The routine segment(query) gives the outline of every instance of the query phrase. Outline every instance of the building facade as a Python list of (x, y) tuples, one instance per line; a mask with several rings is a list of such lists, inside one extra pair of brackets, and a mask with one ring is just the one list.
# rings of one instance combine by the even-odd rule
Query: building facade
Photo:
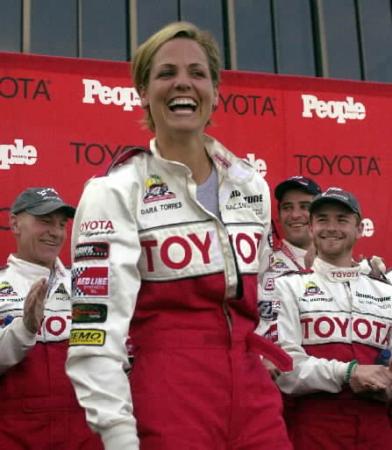
[(392, 82), (392, 0), (0, 0), (0, 51), (125, 61), (131, 60), (137, 45), (166, 23), (177, 20), (187, 20), (211, 31), (221, 47), (225, 69), (370, 81)]

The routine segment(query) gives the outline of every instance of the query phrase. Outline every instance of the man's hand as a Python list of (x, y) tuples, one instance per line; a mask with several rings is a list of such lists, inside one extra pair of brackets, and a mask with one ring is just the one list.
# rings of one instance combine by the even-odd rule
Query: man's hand
[(43, 278), (33, 284), (25, 300), (24, 306), (24, 310), (23, 321), (26, 329), (32, 333), (36, 334), (40, 328), (43, 319), (44, 311), (44, 304), (48, 286), (47, 280)]
[(392, 366), (388, 367), (380, 365), (358, 365), (354, 370), (350, 379), (349, 384), (354, 393), (385, 393), (387, 398), (389, 397), (392, 390)]

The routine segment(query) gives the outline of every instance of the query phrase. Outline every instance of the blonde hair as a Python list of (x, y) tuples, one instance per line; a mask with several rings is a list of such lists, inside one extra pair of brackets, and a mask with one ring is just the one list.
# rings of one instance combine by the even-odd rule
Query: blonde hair
[[(218, 46), (213, 36), (207, 31), (201, 30), (193, 24), (188, 22), (181, 21), (168, 24), (150, 37), (142, 44), (137, 49), (132, 62), (132, 75), (134, 84), (139, 95), (141, 95), (142, 90), (148, 86), (152, 62), (153, 57), (162, 45), (175, 38), (182, 37), (193, 40), (199, 44), (205, 51), (207, 58), (211, 77), (214, 87), (218, 87), (220, 80), (220, 55)], [(155, 127), (149, 110), (147, 107), (145, 121), (149, 129), (153, 131)]]

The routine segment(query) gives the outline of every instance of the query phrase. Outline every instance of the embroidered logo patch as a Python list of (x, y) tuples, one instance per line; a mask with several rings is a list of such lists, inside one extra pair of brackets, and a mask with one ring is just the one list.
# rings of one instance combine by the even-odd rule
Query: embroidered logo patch
[(10, 283), (7, 281), (3, 281), (1, 282), (0, 283), (0, 296), (4, 296), (17, 295)]
[(87, 346), (103, 346), (105, 342), (106, 336), (106, 331), (98, 329), (72, 329), (70, 334), (69, 345), (72, 346), (84, 345)]
[(146, 188), (143, 200), (144, 203), (149, 203), (157, 201), (170, 199), (177, 197), (174, 193), (170, 191), (168, 185), (163, 181), (159, 175), (150, 175), (145, 181), (145, 186)]
[(109, 244), (106, 242), (92, 242), (90, 243), (82, 243), (77, 245), (75, 251), (74, 260), (76, 261), (96, 259), (107, 259), (109, 256)]
[(313, 281), (309, 281), (305, 286), (305, 291), (303, 295), (305, 296), (320, 295), (324, 295), (324, 293)]
[(278, 258), (277, 258), (272, 261), (271, 266), (272, 269), (289, 269), (289, 268), (286, 263), (282, 259)]
[(102, 304), (92, 303), (79, 303), (73, 305), (72, 310), (72, 323), (101, 323), (106, 321), (107, 317), (107, 306)]
[(60, 283), (56, 290), (55, 290), (54, 294), (62, 294), (66, 295), (67, 293), (67, 291), (63, 283)]
[(271, 291), (275, 289), (275, 282), (274, 278), (267, 278), (264, 287), (264, 289), (268, 291)]
[(79, 267), (72, 270), (72, 292), (74, 297), (87, 297), (91, 296), (98, 297), (108, 297), (108, 267)]

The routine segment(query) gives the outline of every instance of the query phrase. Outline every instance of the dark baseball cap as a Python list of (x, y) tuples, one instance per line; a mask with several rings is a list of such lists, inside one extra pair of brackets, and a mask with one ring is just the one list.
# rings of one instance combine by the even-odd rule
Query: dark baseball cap
[(285, 192), (291, 189), (299, 189), (311, 195), (316, 195), (321, 193), (322, 191), (319, 185), (314, 181), (312, 179), (301, 176), (292, 176), (277, 185), (274, 192), (275, 198), (280, 202)]
[(342, 204), (352, 211), (353, 213), (358, 214), (361, 218), (361, 211), (359, 203), (355, 196), (351, 193), (340, 188), (336, 187), (330, 187), (324, 192), (316, 196), (311, 203), (309, 210), (311, 214), (321, 205), (325, 203), (338, 203)]
[(22, 192), (16, 199), (11, 208), (11, 213), (16, 214), (24, 212), (37, 216), (49, 214), (60, 209), (64, 211), (68, 218), (73, 218), (75, 213), (75, 208), (65, 203), (54, 188), (50, 187), (31, 187)]

